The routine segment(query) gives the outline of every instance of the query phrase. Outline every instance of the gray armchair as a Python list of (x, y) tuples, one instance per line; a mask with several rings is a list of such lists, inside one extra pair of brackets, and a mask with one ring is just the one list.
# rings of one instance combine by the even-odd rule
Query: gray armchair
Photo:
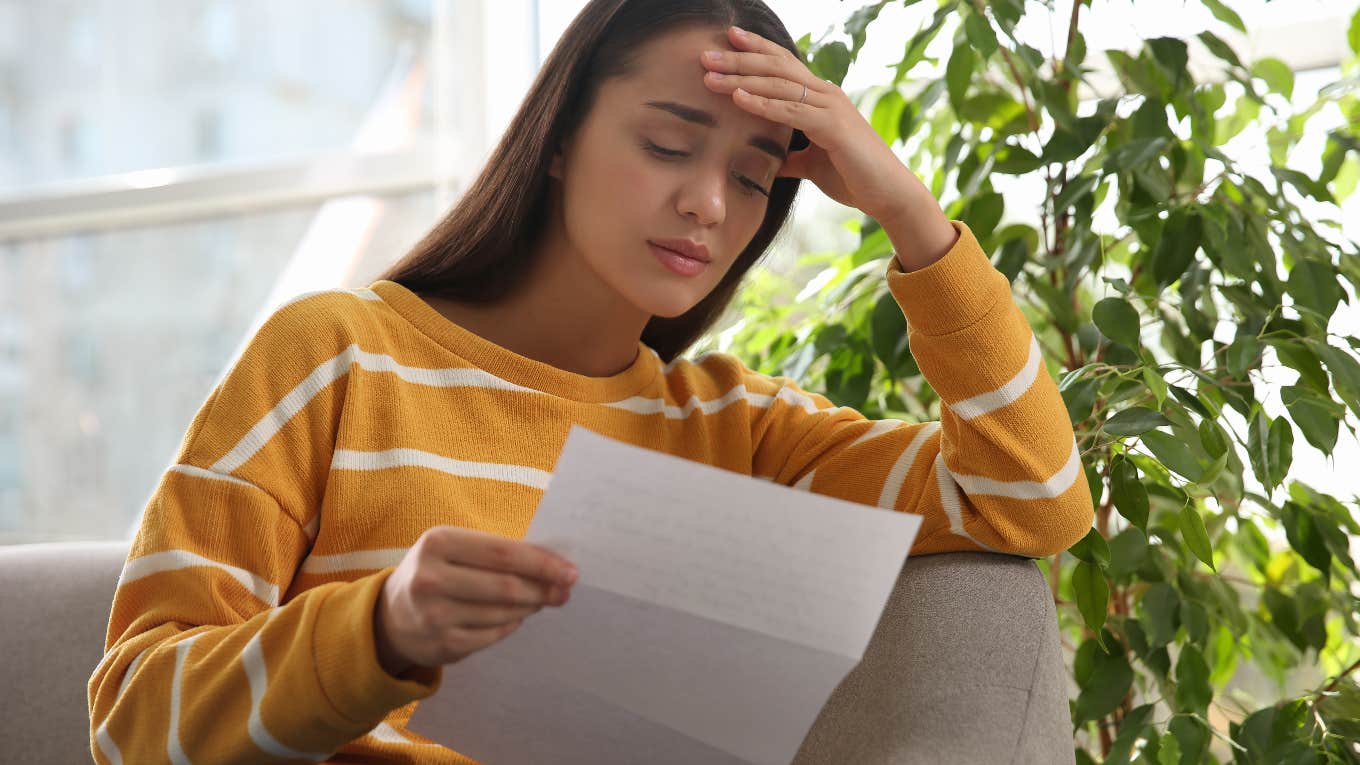
[[(909, 558), (863, 659), (833, 693), (794, 760), (794, 764), (948, 763), (1075, 763), (1065, 675), (1052, 597), (1035, 563), (1019, 557), (978, 553), (952, 553)], [(128, 542), (83, 542), (0, 547), (0, 688), (6, 689), (0, 722), (0, 762), (55, 765), (90, 761), (86, 684), (101, 656), (113, 592), (128, 550)]]

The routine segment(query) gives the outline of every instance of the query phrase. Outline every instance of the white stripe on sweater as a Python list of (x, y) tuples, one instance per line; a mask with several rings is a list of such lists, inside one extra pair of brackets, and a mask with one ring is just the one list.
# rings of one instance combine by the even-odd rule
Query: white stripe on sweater
[(1071, 451), (1065, 465), (1046, 481), (1040, 482), (1026, 480), (1012, 481), (1002, 481), (977, 475), (954, 474), (954, 478), (966, 493), (971, 496), (992, 495), (1025, 500), (1055, 498), (1066, 492), (1083, 473), (1077, 445), (1074, 438)]
[(247, 643), (241, 654), (241, 661), (246, 673), (250, 689), (251, 705), (248, 720), (248, 732), (252, 742), (264, 752), (280, 758), (319, 761), (326, 759), (330, 753), (318, 753), (293, 749), (278, 741), (265, 726), (261, 713), (262, 702), (268, 687), (268, 674), (260, 636), (278, 611), (272, 608), (265, 616), (265, 623)]
[(298, 572), (312, 574), (326, 574), (346, 571), (369, 570), (377, 570), (398, 564), (409, 548), (384, 548), (329, 555), (309, 555), (302, 564)]
[(280, 431), (286, 423), (323, 390), (340, 377), (348, 373), (351, 366), (355, 364), (368, 371), (393, 373), (402, 379), (417, 384), (438, 387), (472, 387), (497, 388), (532, 393), (541, 392), (503, 380), (482, 370), (471, 368), (422, 368), (401, 364), (388, 355), (371, 353), (359, 349), (358, 344), (351, 344), (345, 350), (319, 365), (262, 418), (229, 452), (214, 464), (212, 469), (221, 473), (232, 473), (252, 457)]
[(190, 647), (203, 633), (198, 633), (177, 643), (175, 647), (175, 664), (172, 682), (170, 705), (170, 716), (167, 743), (167, 752), (174, 765), (191, 765), (191, 761), (183, 750), (178, 731), (181, 701), (182, 671)]
[(108, 732), (106, 725), (101, 725), (97, 730), (95, 738), (101, 753), (114, 765), (122, 765), (123, 761), (120, 748), (116, 744)]
[(966, 529), (963, 524), (962, 513), (962, 500), (959, 494), (959, 487), (944, 461), (943, 454), (938, 453), (935, 460), (937, 484), (942, 507), (950, 522), (951, 532), (970, 541), (988, 551), (994, 552), (998, 551), (974, 538)]
[(213, 560), (187, 550), (173, 549), (148, 554), (126, 561), (119, 579), (118, 587), (157, 573), (175, 571), (198, 566), (206, 566), (216, 568), (230, 575), (269, 607), (277, 606), (279, 597), (278, 587), (264, 578), (243, 568)]
[(330, 469), (359, 470), (378, 470), (402, 467), (422, 467), (461, 477), (481, 478), (523, 485), (545, 491), (552, 472), (536, 468), (506, 463), (494, 463), (458, 460), (418, 449), (406, 448), (395, 448), (382, 451), (367, 451), (336, 449)]
[[(263, 493), (273, 501), (273, 496), (260, 487), (248, 481), (232, 476), (186, 464), (177, 464), (171, 466), (168, 470), (190, 476), (211, 480), (218, 480), (252, 488)], [(301, 528), (309, 542), (315, 539), (319, 526), (319, 513)]]
[[(101, 751), (114, 765), (121, 765), (122, 761), (121, 750), (108, 732), (107, 727), (110, 715), (99, 726), (95, 735), (95, 740)], [(138, 653), (126, 669), (113, 700), (115, 706), (125, 691), (141, 661), (156, 646), (152, 644)], [(100, 662), (100, 667), (119, 652), (111, 649)]]
[(933, 421), (922, 425), (910, 443), (904, 450), (894, 464), (885, 480), (878, 502), (878, 507), (893, 509), (897, 507), (903, 485), (915, 462), (918, 453), (926, 441), (940, 429), (940, 423)]
[(1016, 401), (1031, 388), (1042, 365), (1042, 357), (1036, 337), (1031, 333), (1028, 360), (1022, 369), (1010, 380), (997, 389), (948, 405), (950, 410), (962, 419), (969, 420), (1004, 407)]

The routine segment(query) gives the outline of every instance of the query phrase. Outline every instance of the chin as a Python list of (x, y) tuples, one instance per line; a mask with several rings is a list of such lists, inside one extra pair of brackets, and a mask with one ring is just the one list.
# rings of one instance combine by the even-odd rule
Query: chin
[(669, 301), (655, 301), (651, 303), (651, 307), (647, 312), (656, 317), (665, 318), (669, 319), (679, 317), (694, 307), (698, 303), (687, 301), (683, 302)]
[(673, 318), (680, 316), (692, 309), (703, 297), (696, 298), (686, 290), (670, 285), (671, 289), (650, 291), (636, 296), (635, 304), (654, 317)]

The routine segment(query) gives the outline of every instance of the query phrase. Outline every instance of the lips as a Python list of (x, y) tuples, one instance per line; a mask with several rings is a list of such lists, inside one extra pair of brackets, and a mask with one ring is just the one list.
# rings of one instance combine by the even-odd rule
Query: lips
[(649, 243), (661, 248), (674, 252), (683, 257), (705, 263), (711, 262), (711, 257), (706, 245), (686, 239), (659, 239), (657, 240), (649, 240)]

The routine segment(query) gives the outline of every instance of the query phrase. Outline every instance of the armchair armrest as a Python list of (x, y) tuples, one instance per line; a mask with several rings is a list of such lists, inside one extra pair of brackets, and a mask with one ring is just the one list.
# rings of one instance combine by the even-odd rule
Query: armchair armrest
[(794, 760), (795, 765), (818, 763), (875, 763), (947, 765), (951, 763), (1075, 763), (1075, 754), (1067, 695), (1067, 680), (1052, 594), (1038, 566), (1028, 558), (987, 553), (959, 552), (908, 558), (862, 661), (833, 692)]

